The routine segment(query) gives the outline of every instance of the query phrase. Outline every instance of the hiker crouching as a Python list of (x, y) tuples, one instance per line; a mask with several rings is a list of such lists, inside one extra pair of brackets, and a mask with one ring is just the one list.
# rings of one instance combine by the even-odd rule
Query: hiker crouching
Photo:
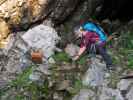
[(112, 60), (110, 56), (109, 56), (105, 47), (106, 43), (107, 37), (105, 33), (102, 28), (98, 25), (92, 22), (88, 22), (80, 26), (75, 28), (74, 31), (76, 38), (81, 38), (81, 40), (80, 49), (78, 53), (74, 58), (74, 60), (76, 60), (82, 55), (84, 51), (92, 47), (90, 46), (93, 44), (95, 44), (95, 47), (96, 49), (103, 58), (106, 64), (107, 69), (111, 69), (113, 68), (112, 65)]

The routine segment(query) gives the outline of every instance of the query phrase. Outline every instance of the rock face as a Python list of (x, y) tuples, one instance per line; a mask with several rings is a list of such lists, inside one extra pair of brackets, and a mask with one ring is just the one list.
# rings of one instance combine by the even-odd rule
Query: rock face
[[(47, 18), (48, 19), (52, 20), (53, 23), (57, 24), (62, 23), (65, 19), (69, 18), (69, 15), (72, 15), (74, 10), (75, 10), (81, 6), (79, 5), (83, 5), (80, 11), (84, 13), (82, 14), (85, 15), (84, 12), (86, 12), (88, 16), (91, 13), (95, 7), (96, 3), (99, 0), (87, 0), (81, 1), (83, 0), (12, 0), (14, 1), (8, 0), (1, 0), (0, 3), (0, 20), (2, 20), (2, 22), (0, 22), (0, 25), (2, 24), (1, 23), (6, 22), (5, 27), (17, 30), (27, 29), (31, 24), (31, 23), (40, 22)], [(6, 32), (0, 33), (0, 41), (1, 41), (1, 38), (6, 36), (9, 32), (10, 31), (4, 31)], [(0, 28), (0, 32), (1, 32), (2, 27), (1, 25)]]
[(124, 100), (124, 99), (121, 94), (120, 91), (114, 89), (108, 88), (106, 88), (104, 87), (101, 92), (101, 94), (99, 98), (99, 100), (109, 100), (113, 99), (120, 100)]
[[(0, 42), (1, 42), (7, 37), (9, 33), (10, 33), (9, 28), (17, 28), (21, 26), (26, 29), (29, 24), (41, 19), (45, 16), (45, 12), (44, 14), (43, 11), (48, 3), (48, 0), (12, 0), (14, 1), (10, 0), (1, 0), (0, 3), (0, 21), (1, 19), (0, 24)], [(4, 45), (2, 43), (0, 44)]]
[(91, 58), (92, 64), (91, 62), (90, 67), (85, 74), (83, 78), (83, 85), (89, 86), (87, 85), (94, 86), (100, 86), (104, 85), (104, 72), (105, 74), (104, 70), (106, 66), (105, 64), (101, 64), (99, 60), (94, 58)]
[(7, 24), (4, 20), (0, 19), (0, 47), (2, 48), (4, 44), (8, 43), (6, 41), (8, 40), (4, 39), (10, 37), (8, 36), (10, 32), (9, 28)]
[[(61, 0), (29, 0), (13, 0), (15, 1), (7, 0), (2, 0), (0, 3), (0, 18), (6, 20), (7, 23), (12, 27), (17, 27), (25, 25), (24, 27), (26, 27), (31, 23), (35, 22), (44, 18), (47, 16), (48, 16), (54, 20), (59, 21), (61, 21), (69, 15), (74, 9), (79, 1), (79, 0)], [(7, 6), (8, 4), (8, 8)]]
[[(1, 14), (0, 12), (1, 18), (6, 19), (7, 19), (7, 22), (12, 25), (17, 25), (21, 23), (23, 24), (23, 23), (25, 24), (36, 21), (37, 20), (43, 16), (39, 16), (42, 14), (43, 8), (44, 10), (47, 4), (48, 4), (48, 0), (13, 0), (15, 1), (8, 0), (4, 0), (2, 4), (1, 2), (0, 8)], [(7, 6), (8, 4), (8, 8)]]
[[(42, 50), (44, 60), (42, 61), (47, 61), (46, 57), (47, 58), (50, 57), (53, 53), (54, 55), (54, 49), (56, 48), (56, 44), (60, 38), (58, 36), (56, 31), (51, 27), (46, 26), (42, 25), (38, 25), (40, 26), (37, 26), (28, 30), (27, 32), (21, 34), (17, 34), (12, 43), (13, 45), (8, 52), (5, 52), (5, 50), (1, 50), (0, 53), (0, 67), (1, 71), (3, 69), (10, 73), (16, 73), (20, 72), (27, 67), (31, 65), (32, 62), (31, 61), (30, 51), (35, 50), (33, 49), (38, 50), (38, 49)], [(47, 69), (47, 66), (45, 67), (40, 66), (39, 68), (38, 66), (38, 70), (40, 70), (45, 73), (45, 71), (43, 70)]]

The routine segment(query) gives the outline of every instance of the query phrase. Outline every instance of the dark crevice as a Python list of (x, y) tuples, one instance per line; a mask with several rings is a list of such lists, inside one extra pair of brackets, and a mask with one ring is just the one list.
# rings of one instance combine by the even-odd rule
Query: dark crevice
[(122, 21), (127, 21), (133, 18), (133, 9), (132, 11), (133, 7), (133, 3), (132, 0), (103, 0), (102, 6), (101, 10), (96, 17), (98, 18), (96, 19), (102, 20), (108, 18), (112, 20), (116, 19), (120, 19)]

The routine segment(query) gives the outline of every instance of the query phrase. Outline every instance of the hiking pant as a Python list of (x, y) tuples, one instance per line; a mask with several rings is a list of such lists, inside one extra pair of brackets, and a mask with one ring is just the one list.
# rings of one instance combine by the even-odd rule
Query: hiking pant
[[(107, 67), (111, 65), (112, 65), (112, 60), (108, 53), (107, 52), (105, 45), (107, 43), (102, 42), (104, 43), (96, 44), (95, 45), (96, 52), (97, 50), (98, 52), (103, 58), (105, 62)], [(91, 46), (92, 45), (93, 45), (92, 43), (89, 47), (90, 50)], [(94, 50), (93, 52), (95, 52)]]
[(96, 48), (101, 56), (102, 56), (107, 66), (112, 65), (112, 60), (108, 53), (107, 52), (106, 48), (104, 47), (106, 46), (96, 45)]

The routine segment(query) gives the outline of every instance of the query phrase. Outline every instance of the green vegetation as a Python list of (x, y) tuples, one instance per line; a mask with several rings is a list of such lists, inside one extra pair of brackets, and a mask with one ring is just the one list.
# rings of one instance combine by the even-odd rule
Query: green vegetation
[[(110, 52), (113, 59), (113, 63), (121, 66), (124, 66), (124, 68), (129, 69), (133, 69), (133, 42), (132, 37), (133, 39), (133, 33), (131, 32), (124, 33), (124, 31), (115, 41), (113, 40), (109, 42), (108, 43), (108, 48)], [(112, 47), (114, 48), (109, 48)]]
[(82, 82), (83, 81), (78, 79), (76, 80), (75, 80), (73, 88), (74, 88), (75, 92), (79, 92), (82, 87), (83, 87)]
[[(59, 52), (61, 53), (55, 53), (57, 54), (53, 55), (53, 57), (57, 63), (60, 62), (66, 62), (71, 63), (71, 58), (68, 56), (69, 55), (64, 52)], [(77, 64), (84, 65), (86, 64), (86, 60), (88, 55), (84, 55), (80, 57), (79, 60), (76, 61)]]
[(82, 82), (83, 81), (79, 79), (75, 79), (72, 87), (69, 91), (69, 92), (72, 96), (76, 94), (80, 91), (81, 88), (83, 88)]
[(77, 63), (81, 65), (85, 65), (86, 64), (86, 60), (88, 55), (84, 55), (86, 56), (81, 56), (77, 62)]
[(120, 39), (119, 37), (120, 41), (119, 39), (119, 46), (120, 44), (123, 48), (132, 49), (133, 49), (133, 33), (132, 32), (128, 32), (126, 33), (122, 33)]
[(18, 77), (9, 84), (9, 88), (2, 92), (1, 91), (2, 95), (0, 96), (5, 95), (7, 95), (5, 94), (9, 91), (12, 91), (11, 94), (14, 94), (13, 97), (14, 100), (30, 100), (28, 99), (33, 100), (39, 100), (39, 98), (45, 98), (43, 99), (47, 100), (47, 96), (49, 95), (48, 82), (49, 81), (46, 81), (40, 85), (38, 84), (40, 83), (29, 80), (29, 76), (33, 71), (33, 67), (35, 66), (30, 66), (32, 67), (28, 67), (27, 70), (26, 68), (24, 72), (17, 76)]
[(53, 55), (53, 59), (54, 58), (56, 62), (70, 62), (70, 58), (68, 56), (65, 52), (61, 52), (59, 53), (55, 53), (57, 54)]
[(27, 84), (29, 81), (29, 76), (32, 72), (33, 70), (32, 65), (31, 67), (29, 67), (25, 70), (23, 72), (22, 74), (21, 72), (20, 76), (19, 74), (16, 79), (12, 81), (10, 85), (13, 87), (19, 87), (17, 88), (22, 87), (26, 85), (27, 85)]
[[(33, 73), (34, 69), (35, 66), (31, 66), (26, 68), (21, 74), (17, 76), (15, 80), (12, 81), (6, 89), (4, 89), (0, 90), (0, 97), (2, 97), (4, 95), (8, 94), (7, 98), (13, 95), (13, 100), (50, 100), (51, 95), (53, 95), (52, 91), (53, 92), (57, 92), (55, 89), (55, 91), (48, 87), (50, 82), (49, 82), (50, 80), (45, 79), (41, 79), (45, 81), (40, 83), (42, 84), (39, 84), (39, 82), (36, 82), (29, 79), (29, 76)], [(68, 98), (72, 97), (80, 91), (80, 89), (87, 88), (91, 90), (95, 91), (95, 87), (94, 89), (91, 87), (84, 87), (82, 84), (81, 76), (78, 76), (76, 70), (67, 72), (68, 71), (64, 70), (62, 71), (63, 67), (60, 71), (60, 67), (61, 69), (62, 65), (57, 63), (67, 62), (64, 64), (70, 64), (70, 68), (71, 66), (71, 58), (63, 51), (64, 52), (56, 53), (56, 54), (52, 56), (56, 62), (55, 64), (51, 65), (52, 66), (51, 69), (48, 69), (52, 72), (50, 77), (52, 84), (59, 82), (62, 80), (69, 80), (73, 83), (69, 86), (70, 90), (69, 89), (64, 92), (61, 91), (64, 97), (67, 97), (62, 99), (67, 100), (66, 98)], [(112, 41), (108, 43), (108, 46), (115, 44), (116, 44), (115, 48), (109, 48), (109, 51), (113, 59), (113, 63), (118, 65), (121, 67), (125, 66), (124, 68), (129, 70), (133, 69), (133, 39), (132, 41), (133, 34), (131, 33), (125, 33), (116, 41)], [(113, 73), (113, 71), (108, 79), (109, 83), (108, 86), (115, 89), (117, 88), (117, 84), (120, 80), (119, 79), (120, 72)], [(82, 55), (74, 64), (78, 64), (83, 66), (87, 64), (86, 60), (88, 57), (87, 53), (86, 55)], [(112, 100), (114, 100), (117, 98), (113, 97)], [(66, 31), (68, 31), (68, 29), (66, 26)], [(66, 92), (68, 92), (69, 96), (68, 96)], [(54, 89), (54, 84), (52, 88)]]
[(127, 48), (123, 48), (119, 49), (119, 54), (123, 56), (123, 61), (125, 61), (126, 65), (129, 69), (133, 69), (133, 50), (131, 50)]
[(114, 96), (113, 95), (112, 100), (116, 100), (116, 97)]

